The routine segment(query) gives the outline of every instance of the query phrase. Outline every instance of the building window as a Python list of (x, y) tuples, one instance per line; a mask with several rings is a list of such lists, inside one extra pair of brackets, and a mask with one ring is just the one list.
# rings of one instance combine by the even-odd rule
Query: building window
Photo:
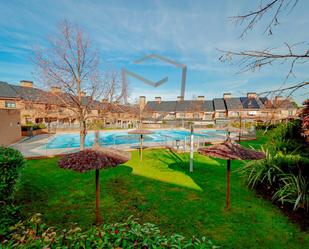
[(186, 115), (182, 112), (180, 113), (178, 113), (178, 117), (180, 118), (184, 118), (185, 116)]
[(225, 112), (219, 112), (219, 118), (225, 118)]
[(11, 101), (5, 101), (5, 107), (8, 108), (16, 108), (16, 103)]
[(193, 117), (196, 119), (200, 118), (199, 117), (199, 113), (194, 113)]
[(175, 119), (175, 113), (170, 113), (166, 115), (165, 119), (170, 119), (168, 120)]
[(293, 110), (288, 110), (288, 114), (289, 116), (293, 116)]
[(237, 112), (231, 111), (230, 113), (229, 111), (229, 116), (234, 117), (238, 117), (239, 115), (239, 113)]
[(206, 113), (205, 116), (205, 120), (212, 120), (212, 114), (208, 113)]
[(248, 111), (248, 116), (255, 116), (256, 115), (256, 111)]

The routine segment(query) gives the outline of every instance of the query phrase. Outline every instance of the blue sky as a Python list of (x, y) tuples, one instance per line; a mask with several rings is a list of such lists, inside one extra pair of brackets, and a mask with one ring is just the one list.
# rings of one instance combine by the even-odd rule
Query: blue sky
[[(146, 85), (133, 78), (129, 78), (132, 100), (141, 95), (146, 95), (148, 99), (152, 99), (156, 96), (160, 96), (164, 99), (174, 99), (180, 94), (180, 86), (181, 70), (166, 64), (152, 60), (142, 65), (134, 65), (132, 61), (150, 53), (156, 53), (173, 59), (188, 66), (186, 92), (186, 98), (190, 98), (194, 95), (203, 95), (207, 98), (221, 97), (223, 92), (230, 92), (236, 96), (244, 95), (249, 91), (255, 91), (259, 92), (276, 88), (282, 85), (288, 70), (288, 64), (277, 64), (265, 68), (258, 72), (250, 72), (238, 74), (239, 67), (218, 61), (221, 54), (217, 49), (235, 50), (248, 49), (262, 49), (268, 47), (284, 48), (283, 42), (294, 43), (308, 41), (309, 19), (306, 12), (309, 8), (309, 1), (301, 1), (290, 14), (281, 17), (279, 26), (274, 29), (274, 36), (264, 35), (265, 23), (261, 22), (254, 31), (243, 38), (239, 38), (242, 29), (229, 21), (229, 17), (255, 8), (260, 1), (234, 0), (224, 0), (218, 1), (208, 0), (174, 1), (170, 0), (154, 1), (116, 1), (99, 1), (71, 0), (53, 1), (31, 0), (23, 1), (0, 1), (0, 80), (16, 84), (22, 79), (35, 80), (35, 68), (31, 60), (32, 48), (36, 45), (44, 45), (47, 36), (56, 32), (57, 24), (64, 19), (79, 25), (89, 34), (94, 46), (100, 50), (101, 69), (125, 67), (155, 81), (168, 75), (169, 81), (156, 89)], [(303, 64), (296, 67), (294, 76), (290, 78), (286, 85), (305, 80), (309, 80), (308, 64)], [(295, 99), (300, 102), (309, 95), (309, 88), (295, 93)]]

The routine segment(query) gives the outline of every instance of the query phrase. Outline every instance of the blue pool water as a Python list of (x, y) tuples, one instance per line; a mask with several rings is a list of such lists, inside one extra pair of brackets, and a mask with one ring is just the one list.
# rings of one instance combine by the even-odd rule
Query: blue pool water
[[(103, 146), (130, 144), (134, 145), (139, 143), (139, 135), (128, 134), (127, 131), (119, 131), (115, 132), (107, 131), (99, 131), (99, 144)], [(177, 140), (184, 140), (185, 138), (190, 136), (190, 132), (185, 130), (153, 130), (154, 134), (144, 135), (144, 142), (161, 142)], [(53, 137), (44, 147), (48, 149), (71, 148), (76, 148), (80, 146), (79, 140), (80, 138), (79, 134), (75, 133), (70, 133), (66, 134), (58, 134)], [(210, 139), (222, 138), (226, 135), (225, 131), (204, 130), (206, 131), (200, 131), (194, 136), (204, 137)], [(86, 147), (91, 147), (94, 142), (94, 132), (90, 132), (86, 135), (85, 144)]]

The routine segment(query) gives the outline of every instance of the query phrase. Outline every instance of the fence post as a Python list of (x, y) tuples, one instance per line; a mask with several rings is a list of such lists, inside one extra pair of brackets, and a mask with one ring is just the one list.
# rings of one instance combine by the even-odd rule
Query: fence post
[(199, 136), (197, 136), (197, 149), (199, 149), (199, 145), (200, 141)]
[(191, 124), (191, 128), (190, 143), (190, 172), (193, 172), (193, 161), (194, 145), (194, 136), (193, 132), (194, 132), (193, 124)]

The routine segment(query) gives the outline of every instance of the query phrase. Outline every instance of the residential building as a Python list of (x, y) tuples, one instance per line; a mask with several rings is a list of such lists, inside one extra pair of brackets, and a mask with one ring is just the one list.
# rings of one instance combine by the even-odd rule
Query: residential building
[[(72, 96), (62, 92), (59, 87), (53, 87), (48, 91), (42, 90), (33, 86), (33, 82), (24, 80), (20, 81), (20, 85), (9, 84), (5, 82), (0, 82), (0, 108), (15, 108), (20, 110), (20, 120), (21, 124), (34, 123), (47, 123), (59, 127), (79, 127), (79, 121), (74, 108)], [(105, 100), (100, 101), (91, 99), (91, 97), (83, 93), (82, 98), (82, 102), (88, 109), (88, 122), (95, 120), (101, 119), (107, 124), (112, 124), (117, 126), (115, 127), (126, 127), (139, 119), (138, 108), (130, 105), (122, 105), (119, 103), (109, 103)]]
[(179, 97), (178, 97), (177, 101), (164, 101), (159, 97), (155, 97), (155, 101), (146, 101), (146, 97), (142, 96), (140, 100), (140, 104), (142, 115), (143, 123), (161, 123), (164, 121), (193, 121), (199, 124), (214, 124), (219, 126), (228, 124), (230, 122), (242, 120), (250, 122), (255, 121), (268, 122), (274, 120), (279, 120), (292, 118), (296, 117), (298, 107), (291, 99), (284, 99), (278, 97), (273, 100), (265, 98), (258, 97), (256, 93), (252, 92), (243, 97), (232, 97), (231, 93), (224, 93), (222, 98), (215, 98), (211, 100), (205, 100), (204, 96), (200, 96), (194, 100), (185, 100)]

